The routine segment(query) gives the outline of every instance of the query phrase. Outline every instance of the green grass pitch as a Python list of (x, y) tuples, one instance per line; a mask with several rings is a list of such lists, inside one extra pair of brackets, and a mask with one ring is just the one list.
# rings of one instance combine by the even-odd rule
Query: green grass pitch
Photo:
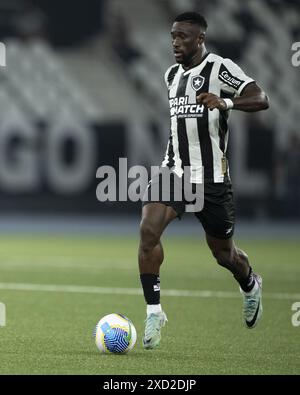
[[(79, 292), (80, 288), (74, 288), (73, 292), (63, 292), (65, 285), (92, 287), (127, 288), (140, 288), (136, 254), (138, 242), (137, 237), (124, 237), (55, 236), (0, 236), (0, 301), (6, 305), (6, 326), (0, 327), (0, 374), (181, 374), (300, 374), (300, 326), (292, 326), (292, 304), (300, 300), (300, 250), (298, 241), (242, 240), (237, 244), (248, 253), (255, 270), (263, 276), (263, 298), (264, 316), (256, 329), (248, 330), (243, 325), (241, 316), (242, 300), (238, 288), (230, 273), (216, 264), (203, 240), (195, 239), (164, 238), (165, 262), (161, 271), (161, 290), (213, 291), (210, 297), (162, 295), (162, 304), (170, 320), (162, 331), (162, 342), (157, 350), (145, 351), (141, 345), (145, 308), (143, 295), (88, 292), (95, 288), (85, 288), (86, 292)], [(96, 348), (92, 334), (96, 322), (103, 316), (113, 312), (119, 312), (129, 317), (135, 324), (138, 335), (137, 344), (128, 355), (101, 355)], [(29, 284), (54, 285), (63, 287), (59, 291), (33, 290)], [(28, 290), (16, 290), (15, 283), (28, 284)], [(226, 296), (220, 298), (219, 291), (225, 292)], [(12, 289), (5, 289), (8, 282)]]

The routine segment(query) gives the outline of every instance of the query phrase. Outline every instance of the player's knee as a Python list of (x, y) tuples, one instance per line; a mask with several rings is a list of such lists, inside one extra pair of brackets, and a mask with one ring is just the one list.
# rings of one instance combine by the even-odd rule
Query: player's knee
[(215, 258), (218, 264), (224, 267), (230, 267), (234, 262), (234, 251), (231, 249), (221, 249), (217, 250), (214, 250), (212, 251)]
[(157, 245), (159, 241), (159, 237), (155, 228), (152, 224), (145, 220), (142, 220), (141, 224), (140, 225), (140, 235), (141, 247), (142, 249), (147, 251), (152, 249)]

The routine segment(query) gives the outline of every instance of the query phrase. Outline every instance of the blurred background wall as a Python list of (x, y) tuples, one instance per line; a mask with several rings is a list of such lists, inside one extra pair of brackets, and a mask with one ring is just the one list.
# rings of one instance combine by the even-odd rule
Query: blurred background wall
[(167, 94), (163, 78), (165, 70), (174, 63), (170, 38), (170, 28), (175, 15), (191, 9), (203, 13), (208, 22), (207, 46), (210, 51), (233, 59), (268, 93), (271, 104), (269, 111), (253, 114), (232, 112), (230, 125), (229, 157), (239, 216), (254, 219), (279, 219), (300, 220), (300, 68), (292, 65), (292, 43), (300, 41), (300, 2), (295, 0), (253, 0), (246, 2), (235, 0), (197, 0), (155, 0), (151, 1), (131, 0), (59, 0), (0, 0), (0, 41), (6, 44), (6, 67), (0, 67), (0, 212), (5, 213), (79, 213), (96, 215), (106, 213), (139, 213), (141, 204), (125, 202), (98, 202), (96, 198), (96, 169), (102, 165), (111, 165), (118, 169), (118, 158), (128, 157), (128, 166), (144, 164), (148, 166), (161, 164), (168, 137), (169, 123)]

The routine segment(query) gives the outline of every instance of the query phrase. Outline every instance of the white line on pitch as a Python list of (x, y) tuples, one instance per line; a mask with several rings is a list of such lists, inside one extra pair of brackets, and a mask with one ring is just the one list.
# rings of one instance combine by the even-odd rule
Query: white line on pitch
[[(112, 295), (110, 294), (127, 295), (142, 295), (141, 289), (137, 288), (118, 288), (86, 286), (70, 285), (39, 284), (21, 283), (0, 283), (0, 290), (27, 291), (53, 292), (72, 293), (101, 294), (105, 294)], [(161, 291), (162, 296), (185, 297), (214, 298), (235, 298), (240, 297), (239, 292), (217, 291), (203, 290), (199, 291), (183, 290), (176, 290), (166, 289)], [(264, 298), (282, 300), (286, 300), (290, 299), (295, 300), (300, 300), (300, 294), (282, 293), (266, 293), (262, 294)]]

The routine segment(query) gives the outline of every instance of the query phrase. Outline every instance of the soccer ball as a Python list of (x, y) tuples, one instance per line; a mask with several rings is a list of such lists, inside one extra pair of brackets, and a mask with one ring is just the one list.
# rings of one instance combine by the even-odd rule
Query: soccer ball
[(136, 330), (131, 320), (124, 316), (120, 314), (116, 313), (112, 313), (103, 317), (97, 324), (94, 331), (95, 341), (97, 348), (103, 353), (112, 353), (123, 354), (129, 352), (133, 348), (135, 344), (137, 339), (137, 335)]

